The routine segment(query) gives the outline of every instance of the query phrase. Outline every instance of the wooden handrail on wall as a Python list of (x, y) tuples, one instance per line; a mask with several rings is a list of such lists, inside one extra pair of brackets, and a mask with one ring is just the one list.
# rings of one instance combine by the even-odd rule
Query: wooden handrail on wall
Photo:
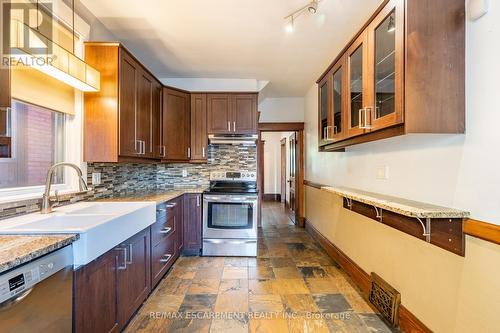
[[(468, 219), (464, 221), (464, 227), (463, 232), (467, 235), (475, 237), (496, 244), (500, 245), (500, 225), (485, 222), (472, 219)], [(316, 183), (304, 179), (304, 185), (319, 189), (328, 185)]]
[(500, 245), (500, 225), (493, 224), (472, 219), (467, 219), (464, 224), (464, 233), (470, 236), (476, 237), (481, 239), (487, 241)]

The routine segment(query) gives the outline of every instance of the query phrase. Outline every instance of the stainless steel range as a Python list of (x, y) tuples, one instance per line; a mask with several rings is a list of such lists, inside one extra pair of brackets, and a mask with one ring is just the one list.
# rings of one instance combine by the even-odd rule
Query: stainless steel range
[(203, 212), (203, 246), (202, 255), (207, 256), (246, 256), (255, 257), (257, 253), (257, 224), (258, 198), (256, 176), (256, 172), (234, 171), (212, 172), (210, 176), (210, 188), (202, 194), (204, 199)]

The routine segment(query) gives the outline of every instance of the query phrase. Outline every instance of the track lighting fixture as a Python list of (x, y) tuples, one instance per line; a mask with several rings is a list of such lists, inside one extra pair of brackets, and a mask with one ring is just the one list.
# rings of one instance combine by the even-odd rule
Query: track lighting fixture
[(298, 17), (303, 14), (307, 11), (311, 14), (315, 14), (316, 13), (318, 8), (318, 3), (322, 0), (313, 0), (309, 2), (309, 3), (293, 12), (285, 17), (284, 19), (287, 20), (285, 27), (285, 30), (290, 33), (293, 32), (294, 28), (294, 20)]

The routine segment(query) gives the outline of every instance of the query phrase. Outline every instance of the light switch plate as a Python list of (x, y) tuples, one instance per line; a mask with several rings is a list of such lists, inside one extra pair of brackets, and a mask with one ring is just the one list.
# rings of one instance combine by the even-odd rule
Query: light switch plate
[(100, 185), (101, 183), (101, 173), (95, 172), (97, 173), (92, 173), (92, 185)]
[(182, 172), (182, 177), (184, 178), (188, 176), (188, 173), (186, 169), (183, 169)]
[(389, 170), (388, 166), (378, 166), (376, 170), (376, 179), (381, 180), (387, 180), (389, 177)]

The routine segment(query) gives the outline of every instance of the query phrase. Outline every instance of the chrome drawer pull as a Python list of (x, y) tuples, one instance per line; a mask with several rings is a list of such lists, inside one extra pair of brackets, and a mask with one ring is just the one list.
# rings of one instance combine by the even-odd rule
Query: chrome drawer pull
[(172, 204), (167, 204), (166, 207), (169, 208), (173, 208), (178, 204), (176, 203), (170, 203)]
[(127, 256), (128, 258), (127, 252), (127, 248), (120, 248), (117, 250), (123, 251), (124, 256), (123, 265), (118, 265), (117, 269), (119, 270), (123, 270), (127, 269)]
[(167, 254), (163, 256), (160, 260), (161, 263), (167, 263), (170, 259), (172, 256), (171, 254)]
[(164, 234), (168, 234), (171, 230), (173, 228), (169, 227), (167, 227), (159, 231), (159, 233)]
[(133, 244), (129, 244), (128, 247), (129, 260), (126, 260), (126, 264), (129, 265), (133, 264), (133, 257), (132, 259), (133, 251)]

